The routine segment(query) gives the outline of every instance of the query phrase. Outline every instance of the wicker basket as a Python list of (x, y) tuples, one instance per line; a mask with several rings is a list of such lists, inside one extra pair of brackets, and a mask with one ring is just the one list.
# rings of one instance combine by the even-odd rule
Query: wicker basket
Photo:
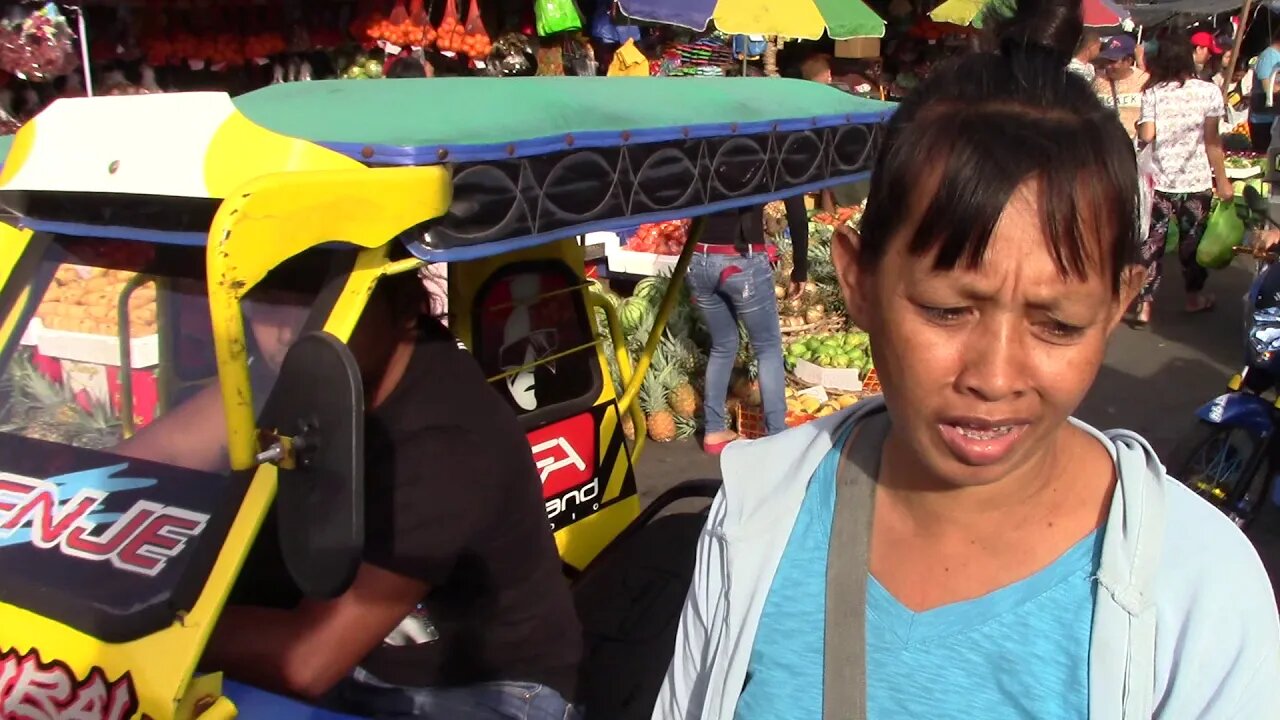
[(827, 332), (835, 332), (840, 331), (843, 325), (843, 319), (834, 316), (815, 323), (798, 326), (780, 328), (784, 338), (792, 336), (802, 336)]
[[(767, 428), (762, 407), (752, 407), (740, 402), (736, 407), (736, 431), (739, 436), (745, 439), (758, 439), (767, 435)], [(872, 368), (863, 382), (863, 390), (857, 393), (830, 393), (832, 398), (847, 394), (854, 394), (860, 399), (881, 394), (881, 387), (876, 370)], [(787, 380), (788, 384), (800, 389), (811, 387), (788, 373)]]

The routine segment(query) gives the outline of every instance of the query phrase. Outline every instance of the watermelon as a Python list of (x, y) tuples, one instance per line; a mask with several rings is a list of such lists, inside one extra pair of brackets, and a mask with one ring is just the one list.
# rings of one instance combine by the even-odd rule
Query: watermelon
[(650, 277), (642, 280), (636, 285), (632, 298), (637, 298), (642, 300), (651, 307), (656, 308), (661, 302), (666, 292), (670, 281), (665, 278)]
[(629, 298), (622, 302), (619, 311), (622, 328), (625, 335), (631, 336), (635, 334), (646, 317), (652, 310), (639, 296)]

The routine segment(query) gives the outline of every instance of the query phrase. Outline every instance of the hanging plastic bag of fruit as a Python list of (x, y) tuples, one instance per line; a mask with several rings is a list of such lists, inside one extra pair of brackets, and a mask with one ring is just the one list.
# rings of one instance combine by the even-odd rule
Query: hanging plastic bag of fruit
[(76, 65), (74, 34), (66, 18), (52, 1), (41, 4), (29, 3), (13, 7), (0, 24), (0, 69), (22, 79), (34, 82), (45, 82), (70, 72)]
[(546, 36), (564, 32), (580, 31), (583, 27), (582, 16), (574, 0), (535, 0), (535, 10), (537, 29), (539, 36)]
[(410, 21), (415, 31), (421, 37), (416, 41), (410, 46), (421, 49), (434, 47), (437, 37), (437, 30), (431, 25), (429, 14), (424, 4), (424, 0), (411, 0), (410, 11)]
[(492, 49), (492, 43), (483, 22), (479, 0), (472, 0), (464, 28), (465, 31), (463, 53), (474, 59), (486, 59)]
[(462, 51), (466, 33), (465, 27), (458, 11), (456, 0), (447, 0), (442, 20), (438, 30), (436, 43), (438, 50), (442, 53), (452, 53), (456, 55)]

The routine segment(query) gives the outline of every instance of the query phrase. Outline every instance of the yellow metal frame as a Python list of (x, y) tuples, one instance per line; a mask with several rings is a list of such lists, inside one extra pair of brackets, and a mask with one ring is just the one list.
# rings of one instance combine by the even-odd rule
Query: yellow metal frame
[[(30, 229), (20, 229), (0, 220), (0, 288), (6, 287), (18, 262), (27, 252), (33, 233)], [(6, 346), (11, 336), (18, 331), (16, 325), (29, 299), (30, 288), (26, 288), (4, 317), (0, 319), (0, 347)]]
[(376, 278), (383, 274), (389, 240), (427, 220), (445, 214), (452, 199), (451, 177), (447, 169), (437, 166), (346, 170), (271, 175), (255, 179), (221, 205), (210, 230), (207, 257), (210, 303), (219, 376), (223, 396), (232, 469), (252, 468), (258, 449), (251, 395), (241, 300), (266, 274), (286, 260), (324, 243), (339, 242), (381, 252), (376, 257), (362, 254), (326, 330), (346, 342), (358, 318), (344, 303), (364, 304)]

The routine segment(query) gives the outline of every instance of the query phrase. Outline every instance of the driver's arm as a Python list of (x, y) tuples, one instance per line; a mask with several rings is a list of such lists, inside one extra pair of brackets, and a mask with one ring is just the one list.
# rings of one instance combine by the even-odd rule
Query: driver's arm
[(227, 467), (227, 431), (220, 386), (216, 383), (205, 388), (179, 406), (165, 413), (111, 450), (114, 454), (208, 472), (219, 472)]
[(331, 601), (305, 601), (293, 611), (243, 606), (228, 606), (219, 620), (200, 665), (264, 689), (312, 700), (322, 697), (344, 678), (410, 614), (428, 591), (427, 584), (366, 563), (361, 565), (353, 585), (342, 595)]
[[(373, 515), (367, 522), (363, 560), (353, 586), (333, 601), (306, 601), (291, 611), (229, 605), (216, 628), (201, 665), (265, 689), (306, 698), (319, 698), (350, 674), (427, 596), (429, 589), (446, 587), (460, 558), (467, 556), (482, 532), (492, 532), (492, 511), (497, 505), (490, 489), (505, 484), (495, 475), (501, 466), (494, 458), (490, 440), (461, 429), (434, 427), (427, 431), (401, 436), (367, 488), (366, 507)], [(377, 436), (390, 436), (376, 421), (370, 420)], [(253, 582), (273, 582), (268, 578), (255, 578)]]

